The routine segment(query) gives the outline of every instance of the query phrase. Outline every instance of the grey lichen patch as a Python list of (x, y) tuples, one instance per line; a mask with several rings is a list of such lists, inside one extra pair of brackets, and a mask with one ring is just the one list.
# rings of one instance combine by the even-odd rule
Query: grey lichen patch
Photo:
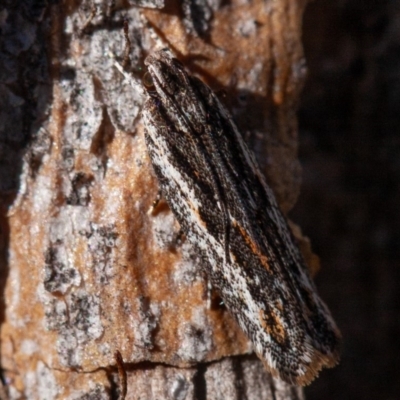
[(137, 351), (141, 350), (145, 352), (152, 350), (155, 346), (155, 341), (154, 333), (158, 326), (161, 313), (160, 307), (154, 302), (150, 302), (150, 300), (143, 296), (139, 296), (132, 304), (128, 301), (123, 304), (123, 309), (126, 315), (127, 321), (134, 334), (135, 340), (134, 345)]
[(234, 367), (232, 359), (227, 358), (217, 363), (210, 364), (207, 368), (204, 376), (206, 383), (206, 388), (210, 387), (210, 390), (216, 398), (237, 399), (238, 397), (238, 393), (237, 383), (230, 378), (234, 373)]
[(140, 333), (140, 337), (143, 344), (149, 349), (154, 347), (154, 333), (158, 326), (161, 313), (159, 305), (155, 302), (151, 302), (147, 299), (141, 297), (138, 299), (139, 307), (139, 323), (137, 326), (137, 332)]
[(75, 159), (75, 152), (73, 147), (71, 146), (65, 145), (62, 149), (61, 153), (62, 159), (62, 166), (65, 170), (66, 172), (70, 172), (74, 169)]
[(83, 289), (79, 289), (74, 292), (65, 296), (62, 300), (48, 297), (50, 296), (43, 291), (41, 295), (45, 310), (46, 329), (57, 332), (58, 335), (56, 347), (61, 365), (68, 367), (81, 367), (83, 354), (85, 354), (87, 344), (99, 338), (103, 335), (104, 329), (101, 320), (100, 300), (98, 296), (89, 293)]
[(25, 395), (27, 399), (56, 399), (61, 394), (62, 390), (57, 384), (57, 380), (54, 375), (54, 371), (47, 367), (43, 362), (39, 361), (37, 364), (36, 370), (27, 373), (24, 377), (25, 391)]
[(56, 299), (51, 299), (45, 302), (45, 316), (46, 328), (49, 330), (58, 331), (63, 329), (67, 325), (68, 321), (68, 317), (67, 306), (65, 301)]
[(80, 284), (81, 278), (77, 270), (69, 265), (68, 260), (68, 256), (66, 248), (60, 243), (54, 243), (56, 244), (51, 244), (46, 253), (45, 260), (44, 288), (51, 293), (58, 293), (65, 294), (73, 285), (77, 286)]
[(82, 360), (82, 350), (80, 346), (78, 346), (78, 341), (75, 335), (74, 328), (66, 327), (59, 332), (59, 336), (57, 340), (57, 346), (56, 344), (57, 352), (61, 365), (68, 367), (80, 367)]
[(207, 399), (209, 393), (212, 393), (212, 398), (235, 399), (256, 399), (293, 400), (304, 400), (304, 396), (301, 388), (287, 383), (278, 378), (273, 378), (262, 366), (261, 361), (255, 359), (254, 355), (224, 359), (206, 366), (204, 375), (205, 385), (207, 389)]
[(79, 172), (72, 178), (71, 185), (71, 190), (69, 195), (67, 198), (67, 205), (83, 206), (87, 206), (89, 203), (91, 198), (90, 193), (90, 187), (93, 180), (93, 176)]
[[(82, 359), (82, 355), (85, 349), (85, 344), (101, 337), (103, 333), (104, 329), (101, 322), (100, 307), (100, 302), (98, 297), (90, 294), (85, 291), (80, 289), (66, 298), (68, 320), (64, 322), (59, 317), (58, 320), (62, 323), (57, 324), (53, 323), (52, 325), (57, 327), (59, 335), (57, 342), (57, 351), (62, 365), (70, 367), (77, 367), (81, 365)], [(55, 315), (58, 317), (60, 315), (55, 313), (50, 315)]]
[(153, 239), (158, 248), (165, 249), (171, 249), (176, 247), (180, 229), (179, 225), (171, 212), (165, 211), (167, 212), (160, 212), (152, 216), (151, 220), (153, 229)]
[(207, 39), (210, 35), (211, 25), (213, 17), (213, 13), (221, 6), (222, 0), (182, 0), (182, 9), (184, 16), (183, 22), (188, 33), (195, 34), (200, 37)]
[[(135, 370), (135, 374), (134, 389), (131, 389), (133, 385), (128, 385), (128, 397), (135, 389), (135, 393), (140, 393), (142, 399), (155, 400), (155, 399), (182, 400), (202, 399), (207, 397), (202, 397), (195, 393), (194, 386), (195, 377), (197, 370), (196, 368), (190, 368), (180, 369), (171, 367), (157, 366), (153, 369), (139, 369)], [(210, 399), (215, 397), (209, 396)]]
[(112, 224), (103, 226), (92, 223), (90, 226), (90, 231), (86, 233), (88, 240), (88, 246), (92, 259), (92, 267), (95, 274), (95, 278), (97, 282), (103, 285), (108, 284), (110, 280), (115, 274), (115, 270), (113, 250), (117, 244), (118, 234), (115, 225)]
[(194, 309), (190, 324), (183, 325), (179, 333), (181, 346), (177, 354), (183, 361), (194, 362), (203, 361), (207, 355), (211, 351), (213, 346), (212, 333), (210, 326), (207, 322), (203, 309)]
[(52, 139), (48, 131), (44, 128), (39, 130), (32, 143), (27, 154), (27, 157), (30, 168), (33, 173), (37, 173), (38, 170), (42, 164), (44, 159), (50, 152), (52, 144)]
[(70, 325), (76, 330), (76, 335), (81, 343), (83, 343), (90, 340), (99, 338), (103, 332), (100, 316), (100, 302), (97, 296), (89, 294), (83, 290), (80, 290), (71, 294), (69, 304)]
[[(79, 96), (74, 96), (77, 102), (86, 101), (88, 107), (93, 103), (93, 94), (103, 102), (112, 125), (119, 130), (127, 132), (135, 132), (137, 120), (143, 101), (143, 96), (131, 86), (114, 66), (112, 55), (120, 59), (123, 55), (124, 42), (123, 33), (123, 24), (125, 19), (129, 21), (129, 34), (131, 42), (136, 45), (131, 48), (130, 59), (133, 72), (138, 72), (138, 78), (142, 74), (143, 46), (143, 24), (140, 14), (140, 8), (132, 7), (127, 10), (114, 10), (112, 18), (113, 30), (107, 29), (107, 21), (102, 25), (97, 27), (93, 25), (89, 41), (86, 36), (81, 37), (79, 44), (81, 51), (81, 57), (77, 60), (75, 68), (86, 71), (83, 73), (78, 73), (73, 83), (78, 90)], [(75, 12), (67, 24), (70, 28), (74, 25), (79, 24), (78, 17)], [(76, 111), (84, 113), (87, 109), (85, 104), (81, 111)], [(89, 121), (84, 121), (80, 123), (89, 125)], [(90, 124), (93, 128), (97, 125)]]
[(175, 375), (175, 379), (171, 381), (171, 384), (169, 388), (170, 398), (176, 400), (183, 400), (187, 398), (188, 393), (191, 388), (191, 384), (188, 381), (183, 375), (179, 374)]
[(156, 8), (160, 9), (164, 7), (165, 6), (164, 1), (165, 0), (129, 0), (129, 3), (135, 6), (139, 7), (152, 8)]
[(103, 107), (100, 101), (96, 98), (96, 94), (92, 76), (83, 70), (77, 70), (75, 79), (71, 81), (67, 80), (63, 81), (62, 91), (64, 100), (70, 107), (72, 112), (68, 115), (63, 133), (66, 143), (74, 143), (74, 148), (78, 147), (82, 150), (90, 150), (93, 140), (101, 125), (103, 118)]
[[(113, 274), (114, 263), (113, 250), (116, 246), (117, 235), (114, 225), (102, 226), (91, 224), (85, 207), (66, 207), (52, 223), (50, 231), (50, 242), (46, 255), (44, 288), (47, 292), (43, 291), (42, 302), (45, 308), (46, 329), (58, 332), (58, 336), (56, 348), (61, 365), (71, 367), (80, 367), (86, 351), (87, 344), (100, 338), (103, 334), (104, 329), (101, 321), (100, 298), (95, 292), (100, 286), (90, 284), (94, 278), (101, 285), (108, 283)], [(76, 257), (74, 246), (79, 245), (84, 247), (86, 243), (88, 250), (85, 258), (87, 267), (81, 271), (82, 276), (74, 266), (73, 262), (81, 263), (80, 259)], [(51, 298), (49, 294), (63, 295), (63, 297)]]
[(194, 281), (199, 280), (204, 280), (204, 275), (200, 269), (201, 262), (201, 258), (193, 249), (193, 248), (188, 241), (184, 241), (179, 248), (182, 256), (180, 261), (179, 261), (174, 269), (172, 277), (174, 282), (178, 285), (180, 285), (183, 283), (187, 284), (188, 286), (192, 285)]
[(83, 391), (83, 390), (75, 393), (70, 396), (69, 396), (67, 400), (109, 400), (110, 398), (110, 392), (109, 388), (107, 388), (99, 384), (97, 384), (92, 388), (87, 391)]
[(127, 132), (134, 132), (136, 129), (136, 125), (141, 107), (143, 102), (142, 96), (136, 93), (128, 83), (122, 81), (117, 89), (116, 88), (107, 92), (106, 102), (108, 107), (108, 111), (112, 125), (119, 130)]

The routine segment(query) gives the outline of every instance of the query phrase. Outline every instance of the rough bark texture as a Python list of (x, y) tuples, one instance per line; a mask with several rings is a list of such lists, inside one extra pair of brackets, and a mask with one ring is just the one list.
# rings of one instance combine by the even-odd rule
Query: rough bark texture
[[(157, 184), (145, 149), (140, 111), (143, 100), (113, 66), (110, 51), (122, 59), (124, 51), (123, 20), (128, 20), (132, 45), (130, 56), (132, 70), (140, 72), (144, 58), (155, 46), (148, 23), (188, 67), (214, 89), (225, 91), (224, 100), (257, 156), (284, 210), (289, 210), (295, 202), (300, 186), (297, 140), (296, 107), (305, 72), (300, 36), (304, 0), (261, 1), (224, 1), (170, 2), (162, 9), (163, 1), (99, 2), (69, 0), (62, 4), (10, 3), (0, 13), (2, 33), (1, 110), (1, 236), (2, 298), (1, 363), (9, 397), (16, 399), (98, 399), (115, 398), (118, 392), (114, 350), (120, 350), (128, 372), (128, 399), (301, 399), (303, 391), (268, 377), (258, 359), (247, 355), (252, 347), (223, 306), (208, 306), (207, 282), (187, 244), (177, 245), (178, 226), (166, 206), (154, 215), (147, 213), (157, 195)], [(136, 5), (156, 7), (146, 9)]]

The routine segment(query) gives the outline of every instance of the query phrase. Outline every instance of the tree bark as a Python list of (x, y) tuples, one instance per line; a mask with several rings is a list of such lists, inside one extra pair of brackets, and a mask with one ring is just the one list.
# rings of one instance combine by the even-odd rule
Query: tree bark
[[(116, 399), (120, 390), (114, 356), (116, 349), (122, 354), (128, 377), (128, 399), (302, 399), (302, 390), (272, 378), (251, 351), (251, 345), (230, 315), (211, 294), (212, 306), (209, 305), (207, 283), (199, 268), (199, 261), (185, 242), (178, 246), (179, 228), (167, 206), (159, 207), (156, 214), (149, 213), (158, 190), (144, 143), (140, 110), (144, 99), (114, 67), (111, 53), (122, 59), (124, 55), (124, 19), (129, 23), (131, 71), (141, 74), (144, 57), (156, 47), (153, 31), (191, 71), (220, 93), (241, 131), (254, 151), (284, 211), (289, 211), (296, 201), (300, 184), (300, 169), (297, 157), (297, 102), (306, 72), (301, 43), (301, 20), (306, 0), (256, 1), (159, 1), (99, 2), (66, 0), (62, 4), (38, 5), (9, 3), (1, 12), (2, 41), (1, 126), (1, 232), (2, 300), (1, 361), (6, 392), (11, 399)], [(309, 252), (312, 266), (317, 264)]]

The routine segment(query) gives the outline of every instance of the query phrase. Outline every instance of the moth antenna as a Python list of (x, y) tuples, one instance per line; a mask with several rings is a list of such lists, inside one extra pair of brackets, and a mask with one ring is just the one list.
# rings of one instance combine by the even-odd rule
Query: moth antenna
[(113, 52), (108, 52), (108, 57), (113, 60), (114, 67), (120, 72), (133, 88), (137, 91), (142, 95), (145, 95), (145, 92), (141, 83), (141, 82), (142, 81), (135, 77), (124, 69), (124, 67), (121, 63), (117, 61), (116, 57)]
[(130, 55), (131, 49), (131, 41), (129, 37), (129, 21), (126, 19), (124, 19), (123, 24), (124, 35), (125, 41), (124, 56), (122, 65), (124, 69), (128, 69), (131, 65)]

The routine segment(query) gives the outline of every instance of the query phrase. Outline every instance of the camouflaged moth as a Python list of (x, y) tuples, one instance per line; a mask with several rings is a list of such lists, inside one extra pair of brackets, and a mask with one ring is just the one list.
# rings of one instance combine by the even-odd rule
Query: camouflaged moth
[(201, 256), (202, 265), (212, 285), (219, 293), (226, 306), (252, 342), (256, 352), (271, 373), (290, 383), (300, 385), (309, 384), (323, 367), (332, 367), (338, 362), (340, 333), (327, 308), (317, 293), (297, 244), (279, 207), (256, 162), (228, 113), (208, 86), (186, 72), (182, 64), (165, 50), (160, 50), (147, 57), (145, 62), (153, 84), (142, 112), (145, 125), (145, 136), (149, 154), (164, 197), (172, 210), (188, 240)]

